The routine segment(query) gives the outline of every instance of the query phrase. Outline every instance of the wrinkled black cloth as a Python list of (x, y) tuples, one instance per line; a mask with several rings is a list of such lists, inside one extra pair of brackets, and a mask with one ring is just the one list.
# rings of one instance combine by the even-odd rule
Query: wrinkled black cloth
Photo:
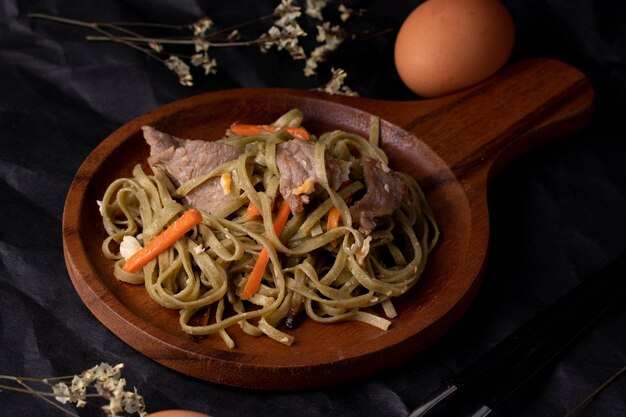
[[(404, 416), (442, 382), (472, 362), (626, 248), (626, 24), (626, 3), (559, 0), (506, 0), (518, 28), (513, 60), (541, 56), (560, 59), (582, 70), (593, 81), (596, 97), (591, 123), (581, 131), (529, 153), (510, 164), (489, 186), (491, 250), (483, 285), (469, 311), (453, 329), (430, 348), (397, 367), (347, 384), (300, 392), (258, 392), (222, 386), (190, 378), (155, 363), (118, 339), (89, 312), (75, 291), (65, 268), (62, 247), (61, 222), (66, 192), (80, 164), (105, 136), (131, 119), (168, 102), (203, 92), (240, 87), (314, 88), (327, 82), (332, 67), (347, 70), (347, 84), (362, 96), (398, 100), (418, 99), (401, 84), (393, 66), (393, 43), (400, 23), (420, 1), (366, 1), (349, 3), (350, 7), (366, 9), (357, 26), (362, 35), (348, 41), (311, 77), (303, 76), (303, 63), (292, 61), (284, 51), (259, 52), (255, 47), (210, 50), (218, 62), (218, 74), (206, 77), (197, 74), (194, 88), (180, 86), (172, 72), (146, 55), (118, 44), (85, 41), (88, 30), (26, 17), (30, 13), (43, 13), (89, 21), (120, 21), (190, 23), (208, 14), (220, 28), (272, 13), (275, 1), (229, 2), (112, 0), (99, 2), (4, 0), (0, 7), (0, 374), (26, 376), (69, 376), (102, 362), (125, 364), (124, 377), (145, 397), (149, 411), (178, 408), (200, 411), (216, 417), (241, 416)], [(562, 416), (626, 364), (626, 309), (623, 302), (608, 311), (599, 322), (494, 415), (543, 417)], [(626, 376), (609, 385), (577, 415), (605, 417), (626, 415)], [(59, 416), (60, 411), (31, 395), (0, 391), (0, 416)], [(103, 415), (94, 407), (79, 411), (84, 416)]]

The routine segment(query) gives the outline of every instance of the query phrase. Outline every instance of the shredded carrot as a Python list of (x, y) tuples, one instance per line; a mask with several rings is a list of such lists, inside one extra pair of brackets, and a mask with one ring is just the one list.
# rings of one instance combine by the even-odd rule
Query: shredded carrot
[(137, 271), (171, 246), (186, 233), (202, 221), (202, 214), (196, 209), (191, 208), (176, 220), (166, 229), (149, 242), (146, 246), (137, 252), (127, 260), (122, 267), (123, 270), (133, 273)]
[(339, 210), (335, 207), (334, 206), (329, 210), (327, 220), (327, 231), (337, 228), (339, 224), (340, 214)]
[[(327, 231), (337, 228), (339, 224), (340, 214), (339, 210), (333, 206), (329, 211), (327, 217)], [(350, 185), (353, 181), (348, 180), (344, 181), (338, 189), (341, 190)], [(344, 201), (348, 204), (350, 204), (352, 200), (351, 197), (347, 197)]]
[(283, 130), (288, 132), (295, 138), (305, 140), (309, 140), (310, 137), (308, 132), (304, 128), (300, 127), (295, 128), (291, 127), (267, 125), (234, 124), (230, 126), (230, 130), (234, 133), (238, 135), (245, 136), (250, 136), (260, 134), (264, 132), (274, 132), (279, 130)]
[[(248, 299), (258, 291), (260, 287), (263, 275), (269, 261), (269, 255), (266, 249), (264, 247), (255, 263), (254, 267), (246, 281), (241, 297), (243, 299)], [(279, 237), (289, 217), (290, 211), (290, 207), (287, 201), (283, 200), (276, 218), (274, 221), (273, 226), (276, 233)]]
[(250, 203), (249, 204), (247, 208), (246, 215), (251, 218), (260, 216), (262, 214), (261, 212), (254, 204)]
[[(333, 230), (339, 226), (340, 214), (339, 210), (334, 206), (328, 211), (327, 217), (327, 231)], [(339, 191), (353, 183), (349, 180), (343, 182), (339, 188)], [(351, 197), (347, 197), (344, 201), (349, 205), (352, 201)], [(336, 242), (334, 239), (331, 243), (332, 246), (335, 246)]]
[(269, 262), (269, 255), (266, 249), (263, 248), (245, 284), (241, 297), (243, 299), (248, 299), (253, 295), (259, 290), (263, 275), (267, 266)]

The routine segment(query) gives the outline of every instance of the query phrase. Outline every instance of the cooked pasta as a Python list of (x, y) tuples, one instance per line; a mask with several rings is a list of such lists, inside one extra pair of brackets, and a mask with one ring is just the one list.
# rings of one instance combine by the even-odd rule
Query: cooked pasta
[[(374, 118), (369, 139), (342, 130), (311, 137), (301, 150), (301, 141), (282, 129), (261, 130), (258, 134), (239, 136), (230, 129), (216, 143), (233, 148), (234, 157), (205, 173), (182, 180), (173, 177), (153, 153), (149, 159), (150, 172), (145, 172), (140, 165), (135, 166), (130, 177), (115, 180), (108, 188), (99, 204), (107, 236), (102, 245), (103, 255), (115, 261), (114, 274), (117, 279), (132, 284), (143, 284), (151, 298), (163, 307), (179, 310), (181, 330), (192, 335), (219, 334), (228, 347), (235, 347), (228, 328), (236, 324), (246, 333), (253, 336), (265, 335), (289, 346), (294, 341), (288, 330), (300, 316), (324, 323), (351, 320), (361, 321), (386, 330), (396, 314), (392, 299), (405, 293), (416, 283), (423, 271), (429, 254), (438, 239), (438, 229), (432, 212), (416, 180), (405, 174), (389, 170), (387, 157), (378, 145), (379, 133), (378, 120)], [(225, 199), (202, 213), (202, 222), (147, 264), (137, 273), (125, 272), (123, 266), (130, 254), (151, 241), (200, 198), (200, 190), (211, 182), (219, 193), (207, 200)], [(364, 201), (378, 198), (368, 181), (367, 170), (398, 181), (402, 194), (395, 209), (388, 214), (380, 204), (369, 211)], [(266, 251), (269, 261), (259, 289), (247, 299), (242, 299), (242, 290), (262, 250)], [(307, 169), (306, 150), (313, 164), (308, 171), (317, 174), (292, 184), (288, 184), (286, 163), (295, 163), (294, 170)], [(273, 221), (278, 204), (283, 200), (290, 203), (291, 214), (280, 235), (275, 232)], [(271, 126), (301, 128), (303, 114), (295, 108), (274, 122)], [(329, 220), (333, 210), (337, 211), (336, 225)], [(395, 194), (385, 182), (382, 193)], [(260, 215), (250, 215), (250, 206), (256, 207)], [(208, 318), (203, 323), (193, 318), (200, 315)]]

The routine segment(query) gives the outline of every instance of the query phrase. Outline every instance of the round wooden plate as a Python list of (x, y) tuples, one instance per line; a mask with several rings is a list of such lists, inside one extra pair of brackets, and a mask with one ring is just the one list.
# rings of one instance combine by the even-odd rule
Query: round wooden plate
[[(308, 91), (277, 89), (240, 89), (203, 94), (166, 105), (126, 124), (106, 138), (83, 162), (68, 192), (63, 219), (63, 245), (68, 272), (80, 297), (93, 314), (117, 336), (145, 355), (170, 368), (195, 377), (221, 384), (258, 389), (300, 389), (317, 387), (355, 379), (395, 365), (422, 350), (449, 329), (465, 311), (477, 291), (486, 260), (489, 234), (486, 189), (491, 174), (506, 161), (531, 147), (576, 130), (588, 122), (594, 91), (585, 76), (570, 66), (552, 60), (536, 59), (514, 63), (483, 83), (458, 94), (432, 100), (397, 102), (337, 96)], [(306, 127), (316, 134), (339, 128), (367, 136), (371, 113), (382, 118), (382, 145), (393, 167), (413, 175), (423, 187), (442, 231), (441, 240), (429, 259), (425, 273), (416, 286), (396, 302), (399, 314), (387, 332), (357, 322), (323, 325), (306, 319), (292, 332), (296, 341), (290, 348), (264, 337), (256, 338), (244, 335), (236, 325), (230, 330), (237, 347), (229, 350), (217, 335), (197, 339), (181, 332), (177, 312), (162, 308), (150, 299), (143, 287), (117, 282), (112, 273), (113, 263), (103, 257), (100, 246), (105, 236), (96, 201), (102, 198), (105, 188), (117, 177), (130, 176), (134, 164), (145, 163), (149, 150), (141, 134), (141, 126), (150, 125), (180, 137), (209, 140), (221, 137), (232, 122), (267, 123), (293, 107), (303, 110)]]

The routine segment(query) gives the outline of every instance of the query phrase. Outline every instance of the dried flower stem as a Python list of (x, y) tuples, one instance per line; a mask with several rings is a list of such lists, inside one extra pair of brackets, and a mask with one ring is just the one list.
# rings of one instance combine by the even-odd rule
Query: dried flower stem
[[(0, 375), (0, 379), (10, 380), (23, 387), (23, 388), (0, 384), (0, 390), (10, 391), (19, 393), (32, 394), (47, 402), (56, 408), (73, 417), (79, 417), (79, 416), (53, 401), (49, 397), (55, 397), (55, 393), (51, 392), (38, 391), (27, 385), (25, 381), (30, 382), (41, 383), (50, 387), (49, 380), (64, 380), (69, 381), (73, 377), (60, 377), (44, 379), (29, 377), (17, 377), (4, 375)], [(88, 394), (87, 396), (97, 397), (100, 395), (94, 394)]]
[(570, 417), (579, 411), (587, 405), (591, 401), (600, 394), (600, 392), (622, 375), (626, 373), (626, 365), (624, 367), (611, 376), (608, 380), (603, 383), (590, 394), (576, 405), (576, 406), (566, 413), (564, 417)]
[(36, 391), (30, 387), (20, 380), (15, 381), (26, 388), (23, 391), (27, 392), (25, 393), (30, 393), (38, 397), (49, 404), (70, 416), (75, 417), (79, 417), (78, 414), (72, 412), (66, 409), (62, 406), (47, 398), (47, 393), (40, 392)]
[[(181, 45), (194, 45), (196, 41), (188, 39), (179, 39), (157, 38), (133, 37), (116, 37), (117, 40), (124, 41), (146, 43), (154, 42), (162, 44)], [(260, 44), (258, 39), (253, 40), (234, 42), (207, 42), (212, 47), (229, 47), (250, 46)], [(86, 39), (90, 41), (111, 41), (112, 39), (107, 36), (87, 36)]]
[(117, 36), (102, 28), (102, 26), (112, 27), (118, 29), (117, 25), (111, 24), (94, 23), (60, 17), (36, 13), (27, 15), (32, 18), (40, 18), (67, 24), (88, 28), (98, 32), (105, 36), (109, 41), (118, 42), (147, 54), (147, 55), (164, 63), (165, 61), (145, 48), (140, 47)]
[[(16, 383), (24, 387), (25, 388), (20, 388), (8, 385), (0, 384), (0, 390), (11, 391), (21, 393), (36, 394), (42, 397), (55, 397), (60, 396), (51, 392), (39, 391), (35, 390), (31, 387), (25, 384), (21, 378), (4, 378), (7, 379), (12, 379)], [(86, 394), (86, 397), (90, 397), (97, 398), (101, 396), (98, 394)], [(42, 379), (37, 381), (31, 381), (34, 382), (39, 382), (43, 383)]]
[(39, 18), (58, 22), (63, 23), (69, 24), (77, 26), (81, 26), (89, 28), (93, 28), (94, 24), (92, 23), (71, 19), (55, 16), (45, 14), (35, 13), (29, 13), (27, 16), (30, 18)]
[[(144, 43), (155, 42), (164, 44), (187, 45), (194, 45), (196, 40), (187, 38), (183, 39), (161, 38), (146, 37), (123, 26), (134, 26), (160, 28), (184, 29), (188, 25), (174, 25), (150, 23), (132, 22), (89, 22), (50, 15), (37, 13), (30, 13), (28, 17), (48, 20), (88, 28), (103, 33), (103, 36), (87, 36), (86, 39), (92, 41), (112, 41), (126, 43), (139, 42)], [(246, 26), (271, 18), (274, 15), (267, 15), (259, 18), (218, 30), (204, 36), (207, 40), (236, 29), (240, 29)], [(226, 47), (247, 46), (256, 45), (261, 42), (257, 39), (235, 42), (213, 42), (209, 41), (210, 46), (215, 47)], [(103, 29), (103, 27), (117, 30), (131, 36), (118, 36)]]

